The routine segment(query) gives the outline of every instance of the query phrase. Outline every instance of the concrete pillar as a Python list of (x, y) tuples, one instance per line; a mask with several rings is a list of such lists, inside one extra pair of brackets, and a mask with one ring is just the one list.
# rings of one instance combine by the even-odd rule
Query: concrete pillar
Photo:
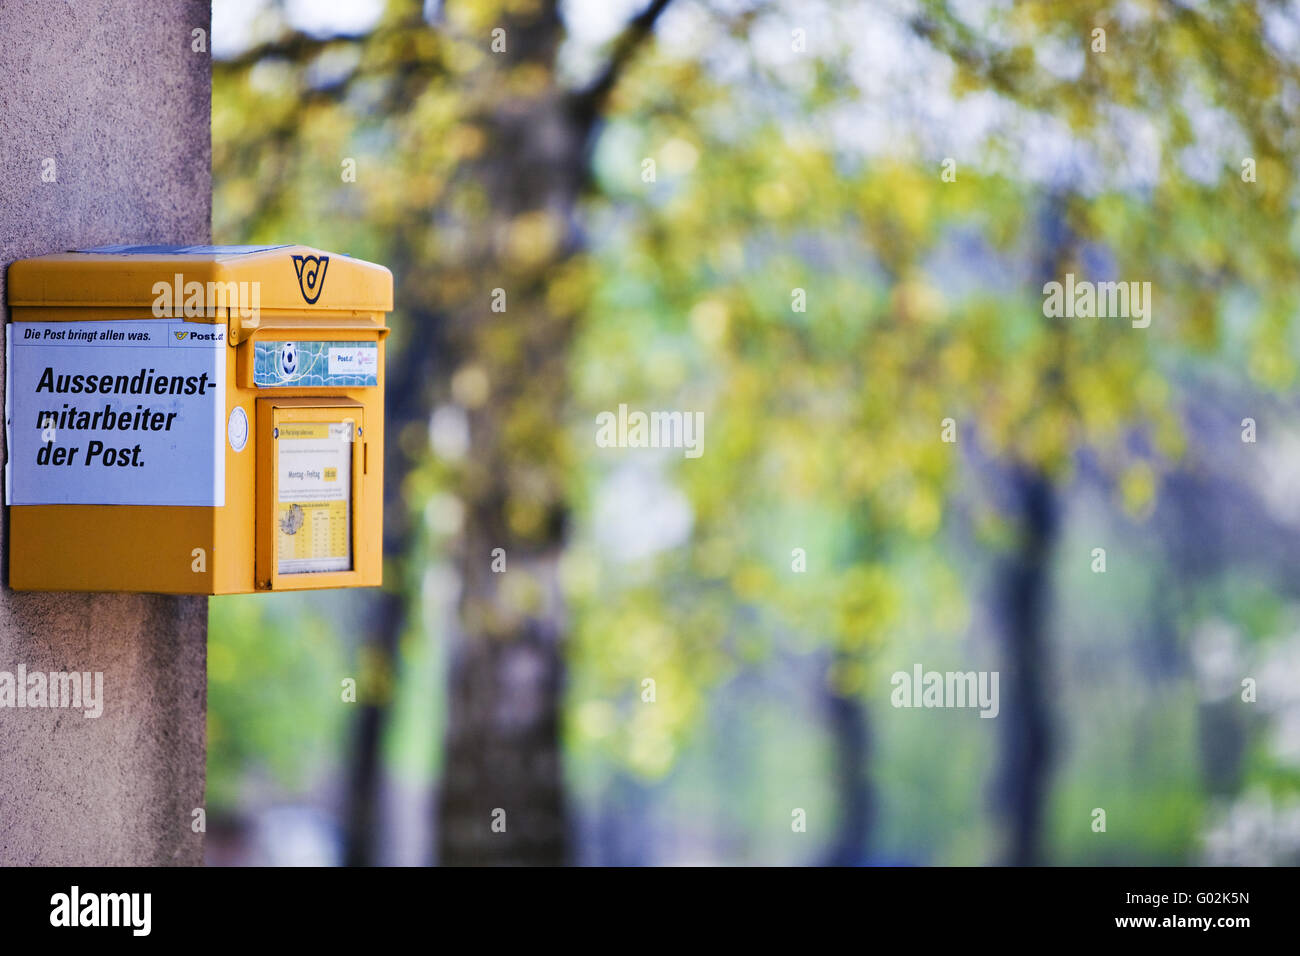
[[(3, 271), (13, 259), (109, 243), (199, 243), (210, 238), (210, 6), (208, 0), (76, 0), (5, 0), (0, 5), (0, 310), (5, 306)], [(0, 587), (0, 670), (103, 672), (103, 715), (92, 719), (73, 709), (0, 707), (0, 866), (200, 864), (204, 837), (192, 829), (193, 810), (203, 807), (205, 773), (206, 599), (126, 594), (17, 593)], [(201, 29), (205, 53), (191, 50), (196, 29)], [(8, 521), (7, 509), (0, 530), (3, 547)], [(4, 547), (4, 581), (8, 581), (8, 550)]]

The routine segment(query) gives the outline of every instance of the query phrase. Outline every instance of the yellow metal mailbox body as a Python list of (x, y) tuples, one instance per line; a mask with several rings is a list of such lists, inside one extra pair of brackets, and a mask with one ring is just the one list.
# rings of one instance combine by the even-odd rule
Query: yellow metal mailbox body
[(132, 591), (203, 594), (379, 585), (381, 581), (385, 317), (392, 307), (392, 275), (382, 266), (301, 246), (109, 246), (13, 262), (8, 273), (5, 500), (9, 507), (9, 585), (18, 590)]

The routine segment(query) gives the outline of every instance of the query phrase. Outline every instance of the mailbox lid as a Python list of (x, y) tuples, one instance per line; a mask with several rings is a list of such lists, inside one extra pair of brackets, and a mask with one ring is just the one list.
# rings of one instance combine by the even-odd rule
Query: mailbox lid
[[(168, 285), (168, 302), (188, 295), (186, 285), (197, 281), (206, 289), (208, 283), (257, 283), (257, 307), (267, 311), (386, 312), (393, 310), (393, 277), (382, 265), (306, 246), (289, 244), (257, 246), (179, 245), (110, 245), (20, 260), (8, 267), (7, 301), (14, 308), (113, 308), (152, 309)], [(206, 317), (208, 321), (227, 321), (225, 313)]]

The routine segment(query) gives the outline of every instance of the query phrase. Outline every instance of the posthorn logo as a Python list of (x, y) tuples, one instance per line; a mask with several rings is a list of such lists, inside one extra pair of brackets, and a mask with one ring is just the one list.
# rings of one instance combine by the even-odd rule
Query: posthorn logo
[(292, 255), (303, 299), (309, 304), (315, 304), (322, 292), (329, 259), (329, 256), (306, 256)]

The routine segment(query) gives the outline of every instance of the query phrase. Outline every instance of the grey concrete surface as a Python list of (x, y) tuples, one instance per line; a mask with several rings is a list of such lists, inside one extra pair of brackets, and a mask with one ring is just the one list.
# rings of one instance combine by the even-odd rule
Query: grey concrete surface
[[(0, 0), (0, 273), (18, 258), (107, 243), (194, 243), (210, 238), (210, 58), (190, 50), (193, 29), (210, 34), (209, 0)], [(91, 719), (74, 709), (0, 707), (0, 865), (122, 865), (201, 864), (204, 838), (192, 828), (193, 810), (203, 807), (205, 767), (206, 599), (122, 594), (17, 593), (0, 586), (0, 670), (103, 672), (103, 716)], [(54, 159), (55, 182), (41, 180), (46, 158)], [(7, 510), (0, 528), (0, 550), (7, 530)], [(0, 277), (0, 309), (4, 309), (4, 284)]]

